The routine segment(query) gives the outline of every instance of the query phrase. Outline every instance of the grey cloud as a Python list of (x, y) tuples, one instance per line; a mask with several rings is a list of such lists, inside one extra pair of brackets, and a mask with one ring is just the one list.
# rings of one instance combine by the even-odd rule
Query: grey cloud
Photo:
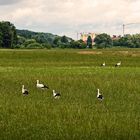
[[(111, 34), (122, 34), (122, 24), (134, 22), (140, 22), (140, 10), (139, 6), (140, 4), (140, 0), (119, 0), (115, 1), (109, 0), (77, 0), (79, 1), (73, 0), (0, 0), (0, 20), (8, 20), (14, 23), (17, 28), (23, 29), (27, 29), (35, 31), (40, 31), (49, 32), (57, 34), (62, 34), (69, 35), (74, 37), (76, 36), (75, 32), (105, 32)], [(129, 25), (126, 29), (127, 32), (137, 32), (133, 29), (137, 29), (138, 32), (140, 28), (135, 25), (134, 28), (129, 28)]]
[(0, 0), (0, 5), (9, 5), (21, 2), (18, 0)]

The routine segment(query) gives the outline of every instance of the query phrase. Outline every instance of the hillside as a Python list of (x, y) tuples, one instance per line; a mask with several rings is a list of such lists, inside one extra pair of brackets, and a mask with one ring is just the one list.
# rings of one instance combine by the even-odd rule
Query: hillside
[[(52, 44), (54, 43), (52, 42), (56, 39), (54, 38), (61, 38), (61, 36), (55, 35), (51, 33), (37, 32), (26, 30), (22, 30), (16, 29), (17, 33), (17, 35), (23, 37), (27, 39), (34, 39), (39, 43), (47, 43), (45, 42)], [(68, 42), (72, 41), (72, 39), (68, 37), (65, 38), (68, 40), (70, 41)]]

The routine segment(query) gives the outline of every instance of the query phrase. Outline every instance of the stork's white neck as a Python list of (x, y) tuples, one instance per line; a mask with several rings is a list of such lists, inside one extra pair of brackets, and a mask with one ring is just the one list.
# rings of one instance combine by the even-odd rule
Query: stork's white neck
[(97, 90), (97, 94), (100, 95), (99, 90), (98, 88)]
[(22, 89), (24, 89), (24, 85), (22, 85)]
[(53, 92), (54, 97), (56, 94), (54, 89)]
[(39, 80), (37, 80), (37, 84), (39, 84)]
[(24, 93), (25, 89), (24, 90), (24, 85), (22, 85), (22, 93)]

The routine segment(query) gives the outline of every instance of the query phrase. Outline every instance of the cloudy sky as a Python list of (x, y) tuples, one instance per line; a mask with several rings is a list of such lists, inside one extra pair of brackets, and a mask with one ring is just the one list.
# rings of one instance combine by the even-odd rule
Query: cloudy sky
[(0, 21), (10, 21), (19, 29), (26, 29), (34, 31), (44, 32), (48, 32), (60, 35), (66, 35), (76, 39), (76, 32), (93, 32), (100, 33), (105, 32), (111, 35), (116, 34), (122, 34), (122, 24), (133, 23), (138, 23), (136, 24), (127, 25), (126, 28), (125, 33), (140, 33), (140, 0), (0, 0)]

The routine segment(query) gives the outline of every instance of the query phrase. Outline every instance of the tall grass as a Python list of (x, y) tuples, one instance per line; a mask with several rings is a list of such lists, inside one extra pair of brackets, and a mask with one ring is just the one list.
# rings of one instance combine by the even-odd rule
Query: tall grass
[[(127, 50), (128, 54), (116, 53), (117, 51), (104, 50), (101, 54), (78, 54), (79, 50), (37, 50), (28, 50), (30, 51), (22, 50), (14, 50), (10, 51), (0, 50), (0, 73), (1, 77), (0, 88), (0, 139), (4, 140), (15, 139), (19, 140), (24, 139), (29, 140), (33, 139), (38, 140), (38, 139), (55, 140), (78, 140), (85, 139), (98, 140), (96, 139), (105, 140), (139, 140), (140, 136), (140, 89), (140, 62), (139, 51)], [(37, 79), (49, 85), (50, 89), (48, 90), (41, 90), (36, 88), (36, 81)], [(52, 88), (58, 91), (62, 94), (60, 100), (55, 100), (52, 96)], [(99, 88), (105, 99), (100, 103), (96, 98), (96, 89)], [(24, 84), (29, 90), (29, 96), (23, 96), (21, 93), (21, 85)], [(122, 66), (118, 68), (114, 68), (114, 64), (120, 60), (122, 61)], [(104, 60), (107, 64), (107, 68), (100, 67), (100, 65)]]

